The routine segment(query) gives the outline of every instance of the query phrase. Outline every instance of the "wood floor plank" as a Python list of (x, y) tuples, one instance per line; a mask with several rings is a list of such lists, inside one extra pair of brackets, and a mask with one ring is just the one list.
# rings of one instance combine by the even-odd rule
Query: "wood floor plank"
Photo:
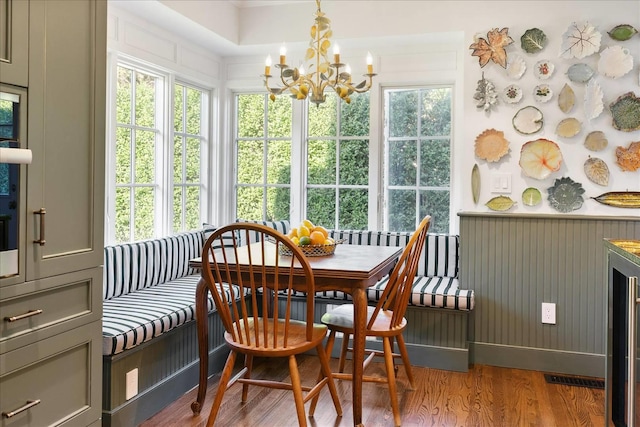
[[(410, 389), (404, 371), (400, 369), (398, 375), (398, 399), (404, 426), (461, 427), (543, 427), (604, 426), (604, 390), (547, 383), (542, 372), (478, 365), (464, 373), (414, 367), (415, 390)], [(292, 392), (251, 387), (247, 402), (243, 405), (240, 401), (242, 386), (237, 385), (226, 391), (216, 425), (227, 427), (279, 427), (298, 426)], [(162, 411), (143, 423), (140, 427), (200, 427), (205, 425), (219, 378), (215, 376), (209, 379), (207, 397), (201, 414), (194, 417), (189, 406), (198, 392), (194, 388)], [(310, 427), (344, 427), (352, 425), (351, 386), (350, 381), (337, 381), (336, 386), (343, 409), (343, 417), (337, 417), (328, 390), (322, 390), (314, 418), (307, 419)], [(390, 427), (394, 425), (387, 388), (384, 384), (364, 383), (363, 388), (363, 422), (368, 427)], [(287, 361), (279, 362), (256, 360), (254, 374), (280, 380), (289, 378)], [(318, 372), (317, 359), (313, 356), (303, 356), (298, 359), (300, 374), (304, 385), (311, 385)], [(376, 372), (385, 372), (382, 364), (375, 363), (369, 368)], [(331, 359), (332, 368), (337, 370), (337, 359)]]

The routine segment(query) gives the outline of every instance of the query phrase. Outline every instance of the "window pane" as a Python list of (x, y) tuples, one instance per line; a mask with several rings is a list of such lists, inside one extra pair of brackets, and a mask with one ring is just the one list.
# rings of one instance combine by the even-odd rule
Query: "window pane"
[(263, 187), (239, 187), (237, 190), (237, 218), (256, 220), (261, 220), (263, 217), (262, 209), (263, 203)]
[(153, 238), (154, 236), (154, 210), (155, 206), (154, 199), (154, 192), (152, 188), (134, 188), (134, 205), (135, 231), (134, 240), (139, 240)]
[(389, 164), (388, 168), (389, 174), (389, 185), (396, 186), (400, 185), (405, 186), (416, 186), (417, 151), (416, 146), (416, 141), (391, 141), (389, 144)]
[(432, 191), (420, 191), (420, 213), (423, 218), (426, 215), (432, 215), (432, 220), (429, 229), (430, 232), (437, 233), (447, 233), (449, 230), (449, 216), (450, 194), (449, 190), (436, 190)]
[(174, 233), (178, 232), (182, 229), (183, 201), (183, 187), (174, 187), (173, 198), (173, 226), (172, 228)]
[(184, 132), (183, 121), (184, 97), (183, 91), (184, 87), (180, 85), (175, 85), (174, 106), (174, 130), (177, 132)]
[(431, 89), (423, 90), (421, 94), (421, 108), (422, 112), (421, 123), (421, 136), (446, 136), (450, 135), (451, 129), (451, 88), (435, 88)]
[(137, 130), (135, 133), (136, 142), (135, 143), (135, 183), (153, 183), (155, 178), (155, 133), (150, 131), (145, 131)]
[(202, 98), (202, 92), (192, 88), (186, 88), (187, 96), (187, 110), (186, 125), (187, 133), (194, 135), (200, 135), (201, 133)]
[(340, 200), (339, 229), (366, 229), (368, 224), (368, 191), (365, 189), (339, 189)]
[(266, 220), (271, 221), (289, 219), (290, 217), (290, 189), (285, 187), (269, 187), (267, 190), (267, 213)]
[(413, 190), (389, 190), (388, 192), (389, 202), (389, 225), (388, 229), (391, 231), (411, 231), (415, 230), (416, 224), (416, 192)]
[(421, 151), (420, 156), (421, 162), (420, 185), (425, 186), (449, 186), (450, 182), (450, 140), (425, 140), (421, 142)]
[(116, 242), (128, 242), (130, 239), (130, 197), (130, 188), (116, 188), (115, 213), (115, 236)]
[(193, 230), (201, 228), (200, 213), (200, 186), (190, 186), (186, 188), (185, 215), (185, 230)]
[(340, 180), (339, 184), (346, 185), (367, 185), (368, 181), (369, 159), (369, 148), (368, 141), (362, 140), (343, 140), (340, 145)]
[(278, 96), (275, 101), (268, 101), (268, 138), (291, 137), (292, 121), (292, 98), (285, 96)]
[(402, 91), (392, 91), (388, 92), (389, 96), (389, 110), (388, 115), (389, 137), (398, 137), (417, 136), (418, 124), (418, 118), (417, 114), (418, 108), (418, 90), (404, 90)]
[(369, 136), (369, 124), (370, 120), (369, 115), (369, 92), (362, 94), (354, 94), (351, 98), (351, 103), (349, 104), (341, 101), (341, 115), (340, 126), (341, 130), (340, 134), (343, 136)]
[(238, 95), (237, 117), (238, 137), (264, 137), (264, 104), (265, 96), (261, 94), (246, 94)]
[(308, 142), (308, 183), (312, 185), (319, 185), (323, 184), (327, 185), (336, 184), (336, 145), (335, 141), (317, 141), (313, 140)]
[(118, 66), (117, 71), (116, 107), (116, 122), (124, 124), (131, 124), (131, 94), (132, 70)]
[(336, 96), (330, 92), (326, 97), (326, 101), (318, 106), (308, 104), (308, 135), (311, 137), (336, 136), (337, 111), (336, 106)]
[(127, 183), (131, 183), (131, 132), (129, 129), (118, 127), (116, 130), (116, 146), (115, 150), (116, 162), (115, 164), (116, 172), (115, 176), (117, 184)]
[(291, 179), (291, 144), (289, 140), (285, 141), (268, 141), (268, 148), (267, 175), (267, 182), (270, 184), (289, 184)]
[(190, 183), (200, 183), (200, 169), (201, 159), (200, 150), (201, 146), (199, 138), (187, 138), (186, 153), (186, 173), (185, 182)]
[(183, 152), (183, 146), (184, 140), (182, 136), (176, 135), (174, 139), (173, 161), (174, 165), (174, 170), (173, 179), (174, 183), (178, 183), (183, 182), (183, 167), (184, 163)]
[(154, 77), (138, 72), (136, 75), (136, 96), (135, 100), (136, 122), (135, 124), (139, 126), (151, 127), (155, 127), (155, 98), (156, 82)]
[(336, 199), (336, 193), (334, 189), (325, 189), (311, 188), (307, 190), (307, 218), (316, 225), (321, 225), (329, 229), (335, 229)]
[(260, 184), (264, 182), (263, 171), (263, 141), (238, 141), (238, 173), (237, 182), (241, 184)]

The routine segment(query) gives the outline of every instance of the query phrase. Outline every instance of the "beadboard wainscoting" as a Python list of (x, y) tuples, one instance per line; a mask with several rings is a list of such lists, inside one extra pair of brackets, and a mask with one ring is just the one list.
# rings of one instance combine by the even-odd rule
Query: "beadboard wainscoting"
[[(472, 363), (599, 377), (605, 377), (605, 314), (607, 283), (604, 238), (640, 239), (640, 217), (602, 217), (567, 215), (538, 215), (475, 213), (460, 213), (461, 266), (460, 275), (461, 287), (475, 290), (476, 304), (469, 326), (470, 355)], [(556, 303), (556, 324), (542, 324), (542, 302)]]

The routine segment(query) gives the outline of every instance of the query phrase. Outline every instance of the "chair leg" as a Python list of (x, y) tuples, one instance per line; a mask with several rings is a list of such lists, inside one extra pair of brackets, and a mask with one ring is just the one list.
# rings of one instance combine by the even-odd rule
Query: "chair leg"
[(343, 373), (344, 371), (345, 363), (348, 350), (348, 347), (350, 338), (350, 334), (346, 333), (343, 333), (343, 338), (340, 356), (339, 363), (339, 368), (338, 372)]
[[(244, 378), (251, 378), (253, 363), (253, 356), (251, 355), (245, 355), (245, 367), (247, 371), (244, 376)], [(243, 404), (246, 403), (248, 395), (249, 384), (244, 382), (243, 387), (241, 401)]]
[[(316, 349), (320, 360), (321, 366), (321, 376), (319, 376), (319, 380), (321, 380), (323, 376), (327, 378), (327, 384), (338, 416), (342, 416), (342, 410), (334, 380), (330, 368), (328, 356), (321, 344)], [(311, 416), (315, 413), (315, 408), (319, 394), (313, 398), (312, 404), (310, 408), (309, 415)]]
[(393, 360), (393, 351), (389, 337), (383, 337), (384, 356), (390, 399), (394, 418), (395, 426), (401, 426), (401, 419), (398, 406), (396, 384)]
[(294, 355), (290, 355), (289, 358), (289, 367), (292, 387), (293, 391), (297, 414), (299, 427), (305, 427), (307, 426), (301, 382), (296, 359)]
[(406, 348), (405, 342), (402, 335), (397, 335), (397, 341), (399, 349), (402, 359), (405, 371), (407, 375), (411, 388), (415, 390), (414, 379), (412, 372), (412, 367), (408, 355)]
[(226, 362), (220, 378), (218, 388), (212, 406), (207, 423), (207, 427), (211, 427), (213, 426), (219, 410), (224, 394), (226, 390), (234, 368), (236, 358), (236, 354), (234, 351), (230, 351)]
[[(327, 339), (327, 343), (324, 351), (328, 361), (331, 355), (332, 350), (335, 340), (336, 331), (330, 329), (330, 333)], [(320, 395), (316, 395), (312, 400), (310, 405), (309, 414), (312, 415), (315, 413), (315, 409)], [(322, 366), (318, 376), (316, 382), (317, 383), (321, 381), (325, 375), (323, 372)], [(318, 354), (320, 351), (318, 348)]]

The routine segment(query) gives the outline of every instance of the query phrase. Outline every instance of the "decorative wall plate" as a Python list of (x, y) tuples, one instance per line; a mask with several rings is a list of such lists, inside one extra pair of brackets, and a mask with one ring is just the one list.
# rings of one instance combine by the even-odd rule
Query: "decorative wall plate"
[(640, 98), (636, 97), (632, 91), (620, 96), (620, 97), (609, 106), (613, 121), (612, 125), (615, 129), (628, 132), (634, 131), (640, 129)]
[(507, 211), (517, 203), (507, 196), (498, 196), (489, 200), (486, 204), (486, 206), (495, 211)]
[(547, 38), (544, 32), (537, 28), (533, 28), (527, 30), (521, 37), (521, 46), (524, 51), (531, 54), (536, 53), (540, 51), (545, 47), (547, 42)]
[(561, 137), (570, 138), (576, 135), (580, 132), (581, 128), (581, 123), (577, 119), (573, 118), (566, 118), (559, 122), (556, 128), (556, 134)]
[(529, 187), (524, 190), (522, 194), (522, 200), (524, 205), (529, 206), (534, 206), (538, 205), (541, 201), (542, 197), (540, 192), (537, 188)]
[(588, 22), (573, 22), (562, 36), (562, 40), (560, 56), (569, 59), (574, 58), (581, 59), (599, 51), (602, 35), (597, 31), (595, 27)]
[(535, 76), (541, 80), (545, 80), (549, 78), (553, 74), (555, 67), (553, 63), (548, 60), (542, 60), (536, 63), (533, 71)]
[(568, 79), (574, 82), (581, 83), (585, 83), (591, 79), (594, 76), (595, 72), (590, 66), (585, 63), (578, 63), (570, 66), (567, 72)]
[(582, 195), (585, 191), (580, 183), (574, 181), (568, 177), (564, 177), (562, 178), (556, 179), (554, 185), (547, 189), (549, 202), (552, 207), (558, 211), (564, 213), (570, 212), (579, 209), (582, 205), (584, 201)]
[(508, 77), (512, 78), (512, 79), (516, 80), (520, 79), (526, 70), (526, 64), (524, 60), (521, 56), (517, 55), (512, 55), (508, 58), (506, 70)]
[(481, 185), (480, 173), (478, 165), (474, 164), (471, 174), (471, 181), (472, 195), (474, 203), (477, 204), (479, 200)]
[(621, 46), (609, 46), (600, 53), (600, 58), (598, 62), (598, 72), (606, 77), (617, 78), (623, 76), (633, 69), (633, 58), (629, 50)]
[(640, 141), (632, 142), (627, 149), (618, 145), (615, 152), (617, 160), (616, 162), (624, 172), (625, 171), (633, 172), (640, 169)]
[(497, 162), (498, 160), (509, 152), (509, 142), (504, 137), (504, 132), (493, 129), (487, 129), (475, 138), (475, 155), (479, 158), (486, 160), (489, 162)]
[(519, 102), (522, 98), (522, 91), (520, 87), (514, 84), (507, 86), (503, 92), (503, 98), (505, 102), (511, 104), (515, 104)]
[(610, 173), (607, 165), (602, 159), (594, 157), (589, 157), (584, 164), (584, 171), (588, 179), (597, 184), (603, 186), (608, 186)]
[(613, 39), (617, 41), (625, 41), (629, 39), (639, 32), (633, 26), (626, 24), (622, 24), (616, 26), (609, 31), (608, 30), (608, 35)]
[(584, 105), (585, 116), (587, 120), (595, 119), (602, 113), (604, 109), (603, 98), (603, 92), (600, 86), (596, 80), (592, 79), (588, 83), (585, 90)]
[(483, 67), (491, 60), (506, 69), (507, 58), (507, 54), (504, 48), (513, 43), (513, 39), (508, 34), (508, 28), (503, 28), (501, 31), (496, 28), (487, 33), (487, 39), (481, 37), (477, 37), (475, 42), (470, 45), (469, 49), (473, 49), (472, 56), (478, 56), (480, 66)]
[(525, 174), (530, 177), (541, 180), (547, 178), (550, 174), (559, 170), (561, 166), (563, 158), (559, 147), (555, 142), (542, 138), (536, 140), (530, 141), (524, 144), (521, 149), (519, 164)]
[(640, 208), (640, 192), (629, 191), (625, 192), (610, 192), (604, 193), (599, 196), (592, 198), (600, 203), (610, 206), (624, 208)]
[(553, 97), (553, 92), (550, 87), (546, 84), (537, 85), (534, 89), (533, 94), (536, 101), (544, 103), (549, 101)]
[(497, 95), (494, 84), (484, 78), (484, 73), (482, 73), (482, 77), (477, 83), (477, 87), (473, 99), (479, 101), (475, 104), (477, 108), (481, 108), (485, 111), (489, 111), (493, 106), (497, 104)]
[(602, 131), (592, 131), (587, 135), (585, 139), (584, 146), (588, 149), (592, 151), (600, 151), (607, 147), (608, 141), (605, 135)]
[(562, 89), (558, 97), (558, 104), (561, 111), (565, 113), (569, 113), (573, 107), (575, 103), (575, 94), (572, 88), (567, 84), (565, 84)]
[(514, 129), (520, 133), (527, 135), (535, 133), (541, 130), (544, 124), (543, 115), (541, 111), (535, 107), (531, 106), (527, 106), (519, 110), (513, 117), (512, 122)]

